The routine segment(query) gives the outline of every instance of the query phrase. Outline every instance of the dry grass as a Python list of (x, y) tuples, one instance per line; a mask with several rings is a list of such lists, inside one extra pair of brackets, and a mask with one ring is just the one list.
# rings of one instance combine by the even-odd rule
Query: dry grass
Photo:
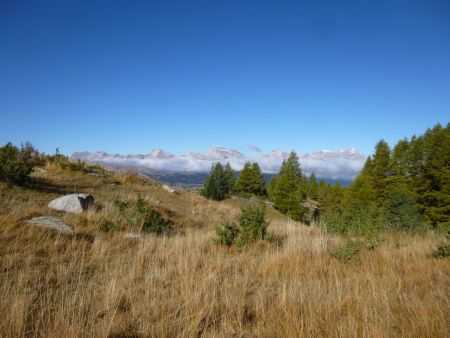
[[(356, 260), (346, 263), (331, 258), (329, 253), (341, 239), (329, 236), (317, 228), (286, 221), (273, 211), (269, 211), (272, 222), (269, 229), (285, 239), (279, 247), (262, 242), (256, 243), (242, 252), (213, 245), (214, 227), (224, 219), (237, 214), (239, 199), (222, 203), (210, 202), (192, 193), (168, 194), (157, 183), (126, 178), (122, 181), (112, 175), (90, 176), (85, 174), (62, 172), (51, 167), (34, 189), (0, 186), (0, 337), (36, 336), (45, 337), (294, 337), (448, 337), (450, 319), (450, 263), (448, 259), (433, 259), (431, 253), (439, 239), (432, 234), (425, 236), (395, 233), (383, 235), (384, 241), (377, 250), (361, 252)], [(147, 236), (144, 242), (125, 240), (122, 233), (104, 234), (97, 231), (96, 224), (109, 213), (113, 198), (133, 199), (139, 191), (152, 205), (167, 209), (184, 233), (169, 237)], [(91, 192), (104, 207), (100, 212), (91, 211), (84, 215), (59, 215), (75, 226), (79, 236), (67, 237), (25, 225), (20, 219), (37, 214), (58, 214), (45, 209), (50, 199), (69, 192)]]

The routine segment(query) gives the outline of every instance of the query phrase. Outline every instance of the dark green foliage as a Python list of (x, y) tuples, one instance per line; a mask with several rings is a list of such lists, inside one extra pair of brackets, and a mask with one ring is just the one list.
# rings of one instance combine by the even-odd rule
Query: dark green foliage
[(298, 157), (295, 152), (291, 152), (288, 159), (283, 161), (277, 178), (271, 183), (270, 190), (270, 196), (275, 208), (286, 214), (293, 219), (299, 221), (303, 221), (307, 210), (302, 204), (306, 195), (306, 180), (301, 169)]
[(394, 192), (389, 195), (384, 207), (387, 227), (398, 230), (420, 230), (423, 226), (423, 221), (412, 197), (404, 192), (398, 191), (399, 192)]
[(384, 216), (382, 209), (372, 204), (368, 205), (355, 199), (345, 206), (342, 213), (342, 220), (341, 233), (356, 235), (365, 235), (370, 233), (379, 231), (383, 226), (384, 220)]
[(113, 202), (113, 212), (110, 219), (102, 223), (100, 229), (104, 231), (116, 231), (131, 226), (145, 232), (151, 232), (159, 235), (171, 231), (171, 224), (163, 218), (158, 211), (148, 205), (142, 197), (139, 194), (136, 200), (133, 204), (116, 199)]
[(308, 182), (307, 191), (307, 197), (313, 200), (317, 200), (318, 196), (318, 185), (316, 179), (315, 173), (313, 171), (310, 176)]
[(215, 242), (218, 244), (224, 245), (231, 246), (234, 242), (239, 233), (239, 229), (237, 225), (235, 223), (231, 222), (225, 222), (222, 227), (221, 227), (216, 230), (216, 237)]
[(273, 201), (275, 197), (276, 188), (277, 182), (277, 176), (275, 175), (273, 175), (269, 183), (267, 190), (268, 195), (269, 199), (269, 200)]
[(372, 186), (376, 204), (381, 205), (387, 194), (388, 177), (391, 175), (391, 157), (390, 150), (388, 144), (384, 140), (380, 140), (377, 144), (375, 149), (375, 153), (371, 162), (371, 166), (370, 171), (367, 176)]
[(422, 174), (419, 178), (416, 190), (418, 194), (418, 202), (423, 209), (425, 217), (434, 228), (442, 228), (446, 227), (450, 230), (450, 125), (449, 123), (445, 129), (439, 125), (435, 126), (432, 130), (427, 131), (424, 138), (425, 157), (422, 168)]
[(259, 166), (256, 162), (254, 163), (246, 162), (235, 184), (234, 188), (234, 192), (238, 194), (249, 196), (250, 195), (264, 196), (267, 194), (266, 189), (264, 178), (262, 174)]
[(146, 232), (152, 232), (158, 234), (160, 234), (169, 229), (169, 224), (162, 218), (161, 214), (154, 209), (150, 208), (148, 208), (143, 215), (142, 230)]
[(134, 211), (134, 218), (137, 222), (137, 224), (142, 231), (147, 232), (152, 232), (158, 234), (162, 234), (170, 229), (170, 224), (164, 220), (159, 212), (152, 208), (148, 206), (144, 200), (139, 194), (135, 204)]
[(228, 196), (232, 194), (233, 188), (235, 184), (235, 180), (234, 171), (229, 163), (227, 163), (224, 168), (224, 176), (226, 184), (225, 186), (226, 196)]
[(348, 233), (363, 233), (367, 230), (372, 231), (386, 227), (391, 229), (402, 230), (422, 231), (430, 227), (444, 233), (450, 232), (450, 123), (445, 128), (438, 124), (432, 129), (428, 129), (424, 135), (414, 136), (410, 140), (404, 139), (399, 141), (391, 152), (387, 143), (382, 140), (377, 143), (374, 155), (368, 158), (362, 171), (354, 181), (346, 190), (340, 207), (330, 211), (331, 204), (328, 197), (331, 193), (324, 183), (319, 184), (318, 195), (322, 217), (322, 222), (331, 230)]
[(10, 143), (5, 144), (7, 145), (0, 147), (0, 180), (8, 181), (17, 184), (22, 184), (26, 182), (29, 174), (31, 173), (33, 165), (32, 160), (32, 156), (34, 150), (30, 144), (28, 143), (20, 149)]
[(347, 240), (347, 241), (332, 252), (331, 251), (331, 256), (332, 256), (337, 259), (344, 261), (349, 261), (353, 259), (364, 247), (364, 242), (361, 240)]
[(238, 246), (244, 246), (248, 243), (257, 240), (261, 240), (265, 239), (267, 232), (267, 228), (269, 224), (265, 219), (265, 209), (262, 207), (248, 207), (244, 209), (239, 217), (239, 229), (240, 227), (238, 242), (237, 241)]
[(269, 224), (265, 218), (265, 211), (264, 207), (259, 207), (251, 206), (243, 209), (236, 223), (234, 222), (227, 222), (220, 228), (216, 230), (216, 237), (215, 242), (219, 244), (227, 245), (229, 246), (236, 243), (238, 247), (243, 247), (252, 242), (259, 240), (269, 240), (273, 242), (275, 241), (275, 237), (267, 233), (267, 228)]
[(437, 258), (446, 258), (450, 257), (450, 244), (446, 243), (443, 243), (439, 245), (433, 254), (434, 257)]
[(204, 184), (201, 194), (206, 198), (220, 201), (230, 196), (234, 185), (234, 174), (232, 168), (228, 163), (225, 167), (220, 163), (214, 163), (212, 167), (210, 175), (206, 178)]
[(46, 158), (50, 163), (54, 163), (55, 164), (62, 169), (68, 169), (72, 171), (77, 171), (88, 172), (88, 167), (84, 161), (80, 161), (79, 159), (75, 162), (70, 160), (69, 157), (66, 156), (59, 153), (59, 149), (57, 147), (55, 155), (47, 155)]

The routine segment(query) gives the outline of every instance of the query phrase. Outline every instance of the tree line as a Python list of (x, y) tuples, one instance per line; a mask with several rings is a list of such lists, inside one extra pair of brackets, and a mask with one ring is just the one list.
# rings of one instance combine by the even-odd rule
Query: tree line
[(352, 183), (343, 193), (336, 197), (332, 204), (323, 206), (323, 219), (330, 229), (340, 232), (360, 232), (374, 230), (384, 227), (395, 229), (422, 230), (431, 228), (448, 233), (450, 229), (450, 123), (445, 127), (438, 124), (421, 135), (401, 140), (391, 149), (383, 139), (376, 144), (374, 154), (368, 158), (361, 172)]
[(450, 225), (450, 123), (445, 127), (438, 124), (421, 135), (402, 139), (391, 149), (385, 140), (381, 140), (376, 144), (374, 154), (368, 157), (362, 170), (349, 187), (343, 188), (339, 183), (332, 185), (322, 180), (318, 183), (313, 172), (308, 179), (302, 169), (297, 154), (293, 151), (282, 163), (278, 174), (273, 177), (267, 186), (258, 164), (247, 162), (237, 178), (229, 164), (224, 166), (219, 163), (213, 164), (211, 173), (206, 179), (202, 193), (205, 197), (217, 200), (221, 200), (234, 194), (246, 197), (254, 195), (271, 201), (274, 207), (295, 220), (306, 222), (312, 219), (306, 202), (310, 200), (316, 201), (318, 206), (317, 220), (331, 231), (343, 233), (362, 233), (376, 231), (382, 228), (416, 230), (435, 229), (449, 233)]

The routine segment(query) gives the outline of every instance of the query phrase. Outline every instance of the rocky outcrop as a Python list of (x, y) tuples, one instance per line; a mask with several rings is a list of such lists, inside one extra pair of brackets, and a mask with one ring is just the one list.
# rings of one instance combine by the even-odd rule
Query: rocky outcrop
[(56, 199), (51, 201), (48, 205), (49, 208), (61, 211), (73, 213), (81, 213), (90, 207), (94, 203), (94, 199), (92, 195), (84, 194), (70, 194), (72, 195), (67, 195)]
[(54, 230), (61, 233), (66, 234), (73, 234), (74, 232), (71, 226), (64, 222), (60, 219), (56, 217), (50, 216), (39, 216), (26, 221), (26, 223), (39, 227)]

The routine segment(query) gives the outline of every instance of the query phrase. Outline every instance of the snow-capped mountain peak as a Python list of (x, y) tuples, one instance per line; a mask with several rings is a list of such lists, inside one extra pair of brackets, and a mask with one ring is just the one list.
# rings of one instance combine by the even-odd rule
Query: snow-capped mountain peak
[(156, 159), (166, 159), (173, 158), (174, 156), (174, 155), (159, 148), (155, 148), (157, 149), (153, 149), (148, 156), (149, 158)]
[(203, 153), (192, 152), (188, 152), (183, 155), (183, 157), (192, 158), (192, 159), (208, 161), (221, 161), (235, 159), (244, 159), (245, 155), (238, 151), (215, 145), (213, 146)]

